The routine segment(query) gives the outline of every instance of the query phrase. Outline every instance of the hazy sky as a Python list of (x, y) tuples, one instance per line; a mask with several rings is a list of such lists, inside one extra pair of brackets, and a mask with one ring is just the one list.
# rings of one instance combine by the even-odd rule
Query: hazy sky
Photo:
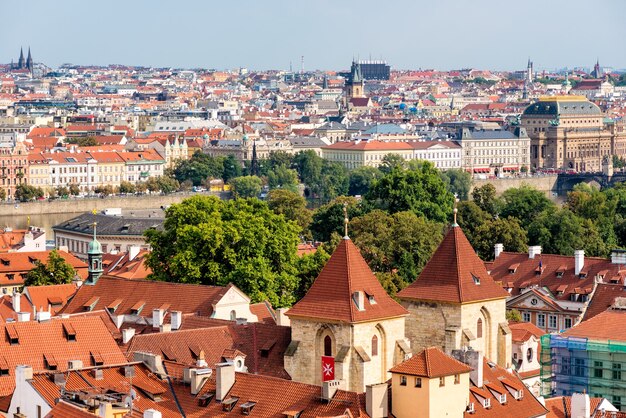
[(530, 55), (537, 69), (582, 66), (592, 66), (598, 56), (602, 65), (626, 69), (626, 0), (430, 0), (174, 0), (0, 0), (0, 12), (4, 17), (0, 26), (0, 62), (17, 61), (20, 46), (31, 46), (34, 60), (54, 67), (67, 62), (78, 64), (119, 64), (182, 67), (277, 69), (300, 68), (300, 56), (304, 56), (304, 69), (343, 69), (348, 67), (353, 56), (364, 58), (385, 58), (395, 69), (420, 68), (450, 69), (468, 67), (498, 69), (523, 69)]

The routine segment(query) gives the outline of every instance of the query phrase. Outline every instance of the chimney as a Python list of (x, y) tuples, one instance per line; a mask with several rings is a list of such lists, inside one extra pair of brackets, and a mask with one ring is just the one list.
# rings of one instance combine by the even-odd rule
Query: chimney
[(30, 321), (30, 312), (18, 312), (17, 315), (17, 321), (20, 322), (26, 322)]
[(158, 411), (153, 409), (146, 409), (143, 414), (143, 418), (162, 418), (162, 416), (161, 412)]
[(571, 418), (590, 418), (591, 412), (589, 395), (585, 393), (573, 393), (571, 400)]
[(99, 404), (98, 416), (101, 418), (109, 418), (113, 416), (113, 408), (110, 402), (103, 402)]
[(134, 352), (133, 361), (141, 361), (149, 368), (151, 372), (159, 374), (165, 374), (161, 356), (150, 353), (142, 352)]
[(611, 253), (611, 263), (613, 264), (617, 264), (626, 265), (626, 252), (625, 250), (617, 249), (613, 249)]
[(584, 250), (575, 250), (574, 252), (575, 266), (575, 275), (579, 275), (584, 266)]
[(288, 316), (286, 316), (286, 313), (288, 309), (284, 308), (279, 308), (275, 310), (276, 314), (276, 318), (275, 320), (277, 325), (282, 326), (290, 326), (290, 320)]
[(340, 380), (330, 380), (332, 381), (327, 381), (323, 382), (322, 387), (322, 400), (329, 401), (331, 401), (333, 397), (338, 389), (340, 384)]
[(458, 360), (470, 366), (473, 369), (470, 373), (470, 380), (478, 387), (483, 387), (483, 356), (482, 352), (470, 349), (468, 350), (452, 350), (452, 356)]
[(171, 313), (170, 311), (171, 330), (177, 330), (181, 328), (182, 322), (182, 312), (180, 311), (172, 311)]
[(140, 250), (141, 249), (139, 245), (132, 245), (128, 247), (128, 251), (129, 261), (130, 261), (134, 260), (137, 255), (139, 254)]
[(504, 251), (504, 245), (501, 243), (497, 243), (494, 247), (494, 254), (495, 258), (498, 258), (500, 254)]
[[(208, 368), (199, 369), (195, 368), (189, 370), (190, 382), (191, 387), (190, 390), (192, 395), (197, 395), (201, 390), (205, 382), (210, 378), (212, 374), (212, 370)], [(219, 379), (216, 383), (216, 397), (219, 393)], [(224, 399), (226, 394), (232, 386), (232, 383), (228, 388), (228, 390), (224, 393), (223, 398), (219, 399), (220, 401)], [(234, 382), (234, 370), (233, 372), (233, 384)]]
[[(235, 374), (234, 365), (230, 363), (217, 363), (216, 366), (216, 400), (221, 401), (225, 399), (227, 394), (235, 383)], [(192, 388), (193, 386), (193, 377), (192, 379)]]
[(135, 329), (133, 328), (127, 328), (123, 330), (122, 331), (122, 340), (123, 344), (127, 344), (133, 337), (135, 333)]
[(384, 418), (388, 417), (388, 383), (379, 383), (379, 384), (366, 385), (366, 412), (370, 418)]
[(18, 292), (14, 291), (12, 295), (12, 304), (14, 312), (19, 313), (21, 310), (21, 294)]
[(41, 311), (37, 312), (36, 320), (39, 322), (43, 322), (48, 321), (51, 319), (51, 313), (47, 311), (39, 310)]
[(161, 309), (153, 309), (153, 316), (152, 314), (153, 320), (153, 328), (158, 328), (163, 324), (164, 314), (163, 310)]
[(33, 370), (31, 366), (23, 365), (18, 365), (17, 367), (16, 365), (15, 375), (16, 387), (18, 387), (19, 383), (23, 382), (34, 379), (33, 378)]
[(529, 246), (528, 249), (529, 259), (534, 259), (535, 257), (536, 256), (541, 254), (541, 246)]

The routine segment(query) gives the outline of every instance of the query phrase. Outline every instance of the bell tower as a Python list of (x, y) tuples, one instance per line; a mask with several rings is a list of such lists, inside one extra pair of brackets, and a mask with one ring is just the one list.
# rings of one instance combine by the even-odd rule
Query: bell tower
[(97, 224), (95, 221), (93, 224), (93, 239), (90, 243), (88, 247), (88, 276), (86, 284), (91, 285), (95, 285), (103, 273), (102, 260), (102, 248), (96, 237), (96, 228)]

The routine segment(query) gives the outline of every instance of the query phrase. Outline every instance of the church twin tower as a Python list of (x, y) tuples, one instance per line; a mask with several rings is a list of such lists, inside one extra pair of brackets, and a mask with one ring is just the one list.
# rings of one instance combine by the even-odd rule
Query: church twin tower
[(343, 239), (305, 296), (286, 313), (291, 322), (292, 342), (285, 355), (285, 369), (295, 381), (320, 385), (322, 381), (321, 356), (335, 357), (335, 379), (341, 381), (341, 388), (362, 393), (367, 385), (385, 382), (391, 377), (387, 370), (427, 347), (439, 346), (448, 354), (455, 349), (470, 347), (483, 353), (486, 357), (502, 366), (508, 366), (511, 356), (511, 336), (505, 317), (507, 292), (492, 279), (460, 228), (453, 225), (417, 280), (397, 295), (400, 303), (391, 298), (381, 286), (357, 248), (347, 236)]

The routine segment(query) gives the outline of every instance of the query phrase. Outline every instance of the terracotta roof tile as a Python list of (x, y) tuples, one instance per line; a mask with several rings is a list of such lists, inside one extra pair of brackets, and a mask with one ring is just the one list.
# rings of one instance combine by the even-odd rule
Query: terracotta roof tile
[(467, 365), (447, 355), (436, 347), (429, 347), (418, 354), (392, 368), (389, 372), (432, 378), (453, 375), (463, 373), (469, 373), (472, 369)]
[[(303, 317), (348, 322), (353, 323), (407, 315), (409, 313), (388, 295), (370, 269), (357, 248), (350, 239), (343, 239), (314, 282), (305, 296), (292, 307), (286, 314), (291, 317)], [(364, 292), (364, 309), (359, 310), (353, 300), (353, 296), (357, 291)]]
[(610, 309), (596, 315), (590, 319), (583, 321), (561, 334), (566, 337), (576, 337), (587, 338), (597, 340), (608, 340), (626, 342), (626, 327), (623, 325), (626, 320), (626, 310)]
[(610, 308), (618, 297), (626, 297), (626, 290), (623, 284), (598, 283), (584, 313), (583, 320), (584, 321), (588, 320), (605, 311)]
[(401, 299), (409, 299), (461, 303), (493, 299), (504, 299), (510, 295), (490, 277), (482, 261), (476, 254), (460, 227), (455, 226), (450, 229), (437, 249), (428, 262), (417, 280), (396, 295)]

